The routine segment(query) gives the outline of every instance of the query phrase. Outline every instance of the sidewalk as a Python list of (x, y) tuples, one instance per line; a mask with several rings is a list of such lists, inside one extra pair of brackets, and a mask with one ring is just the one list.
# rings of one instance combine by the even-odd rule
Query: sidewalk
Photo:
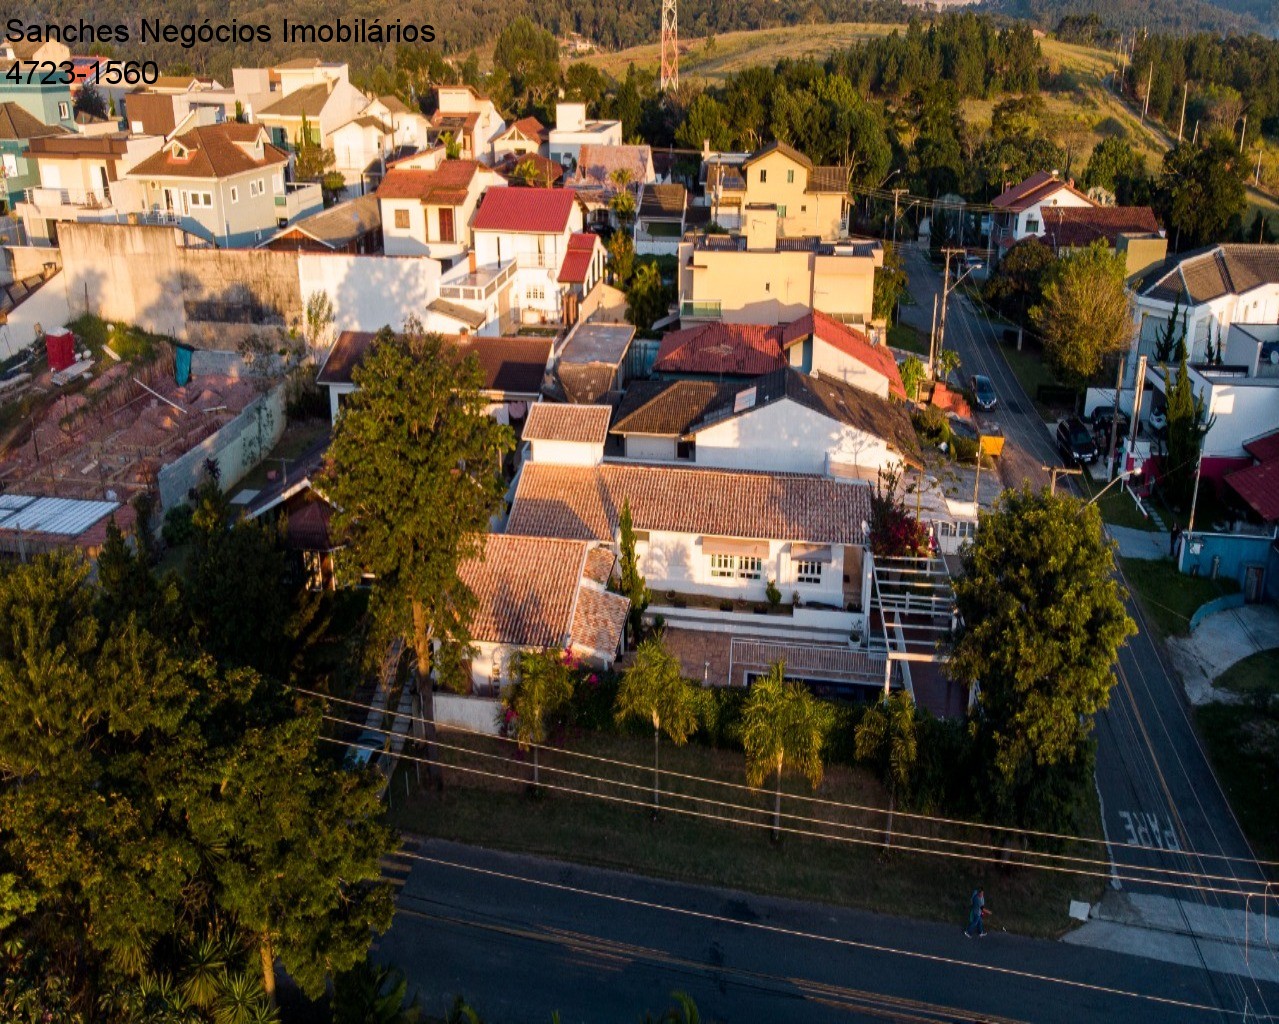
[(1166, 644), (1183, 680), (1188, 698), (1197, 705), (1215, 701), (1232, 701), (1238, 698), (1233, 693), (1214, 689), (1213, 681), (1238, 661), (1255, 653), (1279, 647), (1279, 610), (1272, 603), (1248, 605), (1215, 613), (1206, 617), (1188, 637), (1168, 637)]
[(1263, 915), (1260, 900), (1253, 900), (1251, 913), (1156, 895), (1110, 894), (1092, 909), (1089, 922), (1064, 936), (1064, 943), (1128, 954), (1190, 967), (1205, 965), (1209, 970), (1279, 983), (1279, 906), (1272, 900), (1268, 919)]
[(1170, 534), (1165, 531), (1149, 531), (1107, 524), (1106, 529), (1112, 538), (1117, 542), (1120, 556), (1144, 560), (1157, 560), (1170, 558)]

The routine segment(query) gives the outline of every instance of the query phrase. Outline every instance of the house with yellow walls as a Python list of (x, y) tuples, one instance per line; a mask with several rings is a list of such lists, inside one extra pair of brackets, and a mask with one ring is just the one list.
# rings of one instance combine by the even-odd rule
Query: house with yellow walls
[(773, 142), (752, 154), (739, 164), (713, 164), (708, 169), (706, 191), (712, 220), (728, 230), (742, 230), (747, 207), (771, 205), (777, 208), (777, 232), (780, 237), (813, 237), (829, 239), (846, 236), (849, 207), (848, 168), (834, 166), (818, 166), (785, 142)]

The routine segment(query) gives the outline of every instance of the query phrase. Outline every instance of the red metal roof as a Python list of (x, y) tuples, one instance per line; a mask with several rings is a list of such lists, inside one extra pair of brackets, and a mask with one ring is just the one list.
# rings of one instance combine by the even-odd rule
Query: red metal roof
[(898, 367), (892, 354), (886, 347), (873, 345), (865, 334), (816, 309), (799, 319), (781, 328), (781, 348), (787, 349), (811, 336), (838, 349), (888, 379), (890, 392), (900, 398), (906, 398)]
[(473, 229), (531, 233), (560, 233), (566, 229), (577, 195), (571, 190), (497, 188), (488, 190), (484, 196), (474, 218)]
[(662, 339), (654, 368), (657, 372), (751, 376), (761, 376), (786, 366), (786, 360), (780, 346), (777, 329), (759, 325), (714, 322), (667, 333)]
[(1230, 473), (1224, 477), (1227, 484), (1267, 523), (1279, 522), (1279, 459), (1274, 459)]
[(1260, 462), (1266, 462), (1279, 459), (1279, 429), (1261, 435), (1245, 442), (1243, 446), (1245, 450)]
[(559, 272), (558, 279), (559, 283), (584, 283), (594, 255), (598, 236), (592, 233), (574, 233), (570, 238), (567, 251)]

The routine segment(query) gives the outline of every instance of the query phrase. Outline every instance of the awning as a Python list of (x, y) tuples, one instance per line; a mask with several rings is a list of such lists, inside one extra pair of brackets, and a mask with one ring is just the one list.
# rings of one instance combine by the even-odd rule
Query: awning
[(762, 541), (748, 541), (725, 538), (703, 537), (702, 542), (703, 551), (708, 554), (732, 555), (767, 558), (769, 554), (769, 543)]
[(790, 545), (790, 556), (793, 561), (804, 561), (830, 563), (833, 557), (832, 548), (828, 545), (814, 545), (795, 542)]

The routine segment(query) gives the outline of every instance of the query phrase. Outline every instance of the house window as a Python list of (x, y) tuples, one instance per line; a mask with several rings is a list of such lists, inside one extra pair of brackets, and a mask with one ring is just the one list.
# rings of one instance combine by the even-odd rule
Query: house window
[(796, 571), (796, 581), (801, 584), (813, 584), (820, 585), (822, 581), (822, 563), (818, 561), (800, 560), (795, 563)]
[(787, 215), (787, 207), (784, 205), (778, 205), (777, 210), (777, 214), (779, 218), (785, 218)]
[(190, 192), (188, 198), (190, 208), (212, 208), (212, 198), (211, 193), (205, 192)]
[(396, 229), (405, 230), (409, 229), (410, 225), (410, 215), (408, 210), (404, 209), (396, 209), (394, 212), (394, 225)]
[(230, 202), (234, 204), (238, 203), (238, 187), (230, 187)]
[(695, 440), (685, 441), (677, 441), (676, 455), (677, 459), (693, 461), (695, 458)]
[(259, 196), (262, 194), (263, 190), (261, 181), (249, 181), (249, 194), (251, 198)]
[(529, 286), (526, 291), (526, 302), (545, 301), (545, 288), (542, 286)]
[(787, 184), (794, 184), (794, 169), (787, 169)]
[(1037, 234), (1040, 229), (1040, 221), (1036, 218), (1028, 218), (1026, 222), (1026, 232), (1029, 234)]
[(0, 167), (3, 171), (3, 176), (8, 177), (16, 177), (18, 173), (16, 154), (0, 154)]
[(807, 208), (806, 205), (801, 205), (801, 213), (806, 213)]
[(59, 118), (63, 120), (70, 119), (71, 113), (69, 104), (65, 102), (59, 102)]
[(739, 578), (753, 580), (760, 580), (762, 573), (762, 558), (751, 556), (740, 556), (738, 559), (738, 569), (737, 574)]
[(713, 554), (711, 558), (711, 577), (716, 578), (733, 578), (736, 573), (736, 557), (731, 555)]
[(767, 179), (767, 173), (766, 169), (761, 169), (759, 179), (760, 183), (766, 183)]
[(283, 174), (275, 174), (272, 180), (274, 194), (279, 195), (285, 192)]

